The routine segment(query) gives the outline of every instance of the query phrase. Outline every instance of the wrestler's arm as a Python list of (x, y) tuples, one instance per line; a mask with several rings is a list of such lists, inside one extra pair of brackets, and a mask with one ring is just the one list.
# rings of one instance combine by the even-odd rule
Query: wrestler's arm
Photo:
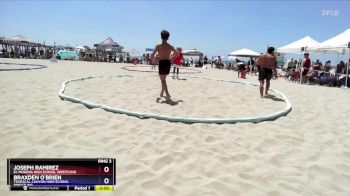
[(172, 59), (176, 58), (179, 54), (180, 53), (177, 49), (172, 46), (171, 47), (171, 51), (172, 49), (173, 53), (171, 57)]
[(155, 59), (155, 55), (158, 51), (159, 45), (156, 45), (156, 46), (150, 57), (153, 62)]
[(276, 80), (278, 78), (277, 73), (277, 61), (275, 57), (274, 61), (274, 65), (273, 69)]
[(255, 65), (258, 66), (262, 65), (261, 64), (261, 54), (256, 61)]

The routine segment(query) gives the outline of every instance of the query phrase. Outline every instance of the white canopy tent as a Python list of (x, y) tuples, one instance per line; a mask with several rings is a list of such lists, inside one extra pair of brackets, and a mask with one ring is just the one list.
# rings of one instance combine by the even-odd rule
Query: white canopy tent
[(199, 61), (202, 62), (203, 62), (203, 56), (204, 54), (198, 50), (196, 49), (188, 49), (190, 50), (185, 50), (182, 52), (184, 56), (197, 56), (199, 57)]
[(93, 45), (97, 48), (95, 49), (101, 51), (106, 51), (106, 49), (110, 49), (108, 50), (112, 51), (116, 52), (121, 53), (124, 48), (124, 47), (120, 45), (114, 41), (113, 40), (112, 38), (108, 37), (107, 39), (100, 43), (96, 44)]
[(76, 49), (74, 50), (83, 51), (88, 50), (83, 46), (78, 46), (74, 48)]
[[(230, 56), (241, 57), (255, 57), (260, 56), (260, 54), (252, 50), (245, 48), (238, 50), (232, 52), (228, 54), (229, 58)], [(250, 61), (250, 67), (252, 62), (250, 59), (249, 63)]]
[[(350, 29), (346, 29), (345, 31), (321, 43), (315, 46), (310, 48), (310, 51), (318, 53), (327, 54), (345, 54), (347, 51), (349, 55), (349, 64), (350, 62)], [(347, 89), (349, 70), (349, 66), (347, 66), (347, 69), (345, 86)]]
[(203, 53), (196, 49), (188, 49), (190, 50), (185, 50), (181, 53), (183, 53), (183, 55), (190, 56), (203, 56)]
[(348, 44), (350, 41), (350, 29), (348, 29), (343, 32), (319, 44), (312, 47), (310, 47), (310, 51), (324, 54), (344, 54), (349, 50), (348, 45)]
[(31, 40), (27, 38), (22, 35), (17, 35), (13, 37), (8, 40), (14, 41), (23, 42), (33, 42)]
[(245, 48), (242, 49), (238, 50), (232, 52), (227, 55), (229, 56), (244, 57), (253, 57), (260, 56), (260, 54), (252, 50)]
[(301, 53), (301, 49), (302, 47), (306, 48), (306, 50), (311, 47), (315, 46), (319, 44), (320, 43), (309, 36), (306, 36), (298, 40), (288, 44), (279, 48), (277, 48), (277, 52), (282, 53), (290, 53), (299, 54)]
[[(319, 44), (320, 43), (309, 36), (306, 36), (302, 38), (286, 45), (279, 48), (277, 48), (277, 52), (282, 53), (286, 53), (299, 54), (303, 55), (303, 53), (309, 49), (311, 47), (315, 46)], [(301, 84), (301, 79), (302, 73), (300, 73), (300, 82)], [(302, 57), (302, 55), (300, 59), (304, 58)]]
[(228, 59), (230, 61), (236, 61), (238, 58), (235, 56), (228, 56), (227, 60)]

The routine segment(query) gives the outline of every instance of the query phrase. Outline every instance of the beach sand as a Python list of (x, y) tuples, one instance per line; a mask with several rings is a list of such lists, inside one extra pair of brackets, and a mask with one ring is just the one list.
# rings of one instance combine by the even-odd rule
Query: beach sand
[(49, 68), (26, 71), (16, 71), (0, 72), (0, 186), (0, 195), (98, 195), (94, 192), (9, 192), (6, 183), (6, 158), (88, 158), (107, 157), (116, 158), (117, 183), (115, 191), (103, 194), (124, 196), (143, 195), (155, 196), (172, 195), (200, 196), (219, 195), (262, 195), (271, 196), (306, 195), (335, 195), (346, 196), (350, 195), (350, 103), (350, 91), (344, 89), (305, 85), (289, 82), (283, 79), (273, 80), (271, 87), (284, 93), (292, 103), (293, 109), (288, 115), (275, 120), (258, 123), (216, 124), (194, 124), (174, 123), (152, 119), (142, 119), (119, 114), (110, 113), (100, 109), (88, 109), (83, 105), (61, 100), (57, 95), (63, 81), (70, 79), (89, 76), (129, 74), (135, 76), (130, 78), (100, 78), (68, 84), (65, 94), (116, 107), (137, 111), (189, 117), (224, 118), (263, 115), (282, 109), (286, 103), (276, 100), (259, 98), (258, 87), (196, 78), (191, 77), (201, 77), (240, 81), (246, 81), (257, 84), (257, 77), (249, 75), (247, 80), (237, 78), (237, 72), (213, 69), (201, 69), (202, 73), (181, 75), (185, 80), (174, 80), (168, 77), (168, 83), (174, 104), (165, 104), (162, 98), (156, 103), (160, 88), (160, 83), (156, 73), (129, 72), (120, 68), (127, 64), (61, 61), (53, 64), (48, 60), (0, 59), (0, 62), (39, 64), (47, 65)]

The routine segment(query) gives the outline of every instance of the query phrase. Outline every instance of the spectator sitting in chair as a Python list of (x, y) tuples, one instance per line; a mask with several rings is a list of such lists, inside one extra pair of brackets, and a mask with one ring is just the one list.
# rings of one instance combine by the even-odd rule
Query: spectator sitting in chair
[(313, 65), (314, 70), (319, 70), (317, 71), (321, 70), (321, 64), (318, 59), (317, 59), (315, 63)]
[(331, 69), (331, 61), (329, 60), (325, 63), (324, 68), (325, 73), (326, 72), (329, 72)]
[(342, 61), (341, 60), (337, 66), (336, 71), (337, 78), (339, 78), (340, 74), (342, 74), (344, 72), (345, 66), (344, 62)]
[(307, 75), (307, 81), (309, 82), (313, 82), (315, 77), (317, 77), (317, 75), (316, 70), (312, 67), (311, 67), (308, 72)]
[(290, 74), (290, 80), (293, 81), (300, 81), (300, 72), (298, 71), (292, 70)]

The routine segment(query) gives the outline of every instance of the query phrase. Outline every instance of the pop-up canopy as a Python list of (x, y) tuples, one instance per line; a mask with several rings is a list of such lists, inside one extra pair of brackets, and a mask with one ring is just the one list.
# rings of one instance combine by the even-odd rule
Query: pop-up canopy
[(185, 50), (181, 53), (183, 53), (183, 55), (192, 56), (203, 56), (203, 53), (199, 51), (196, 49), (188, 49), (190, 50)]
[(232, 52), (228, 54), (229, 56), (244, 57), (249, 57), (260, 56), (260, 54), (252, 50), (245, 48), (243, 49), (237, 50)]
[[(311, 48), (311, 51), (319, 53), (328, 54), (345, 54), (347, 51), (349, 54), (349, 62), (350, 60), (350, 29), (346, 29), (345, 31), (323, 42), (316, 46)], [(349, 66), (347, 66), (346, 76), (346, 80), (345, 85), (347, 89), (349, 70)]]
[(343, 54), (350, 49), (347, 48), (350, 41), (350, 29), (348, 29), (343, 32), (319, 44), (310, 48), (311, 53), (312, 52), (316, 52), (326, 54)]
[(292, 53), (299, 54), (301, 53), (301, 49), (302, 47), (306, 48), (306, 50), (311, 47), (315, 46), (319, 44), (320, 43), (309, 36), (305, 36), (305, 37), (293, 42), (281, 47), (277, 49), (277, 52), (282, 53)]
[(97, 50), (115, 49), (120, 49), (120, 50), (124, 48), (124, 47), (115, 42), (114, 42), (112, 38), (108, 37), (107, 39), (100, 43), (96, 44), (93, 45), (95, 46)]
[(17, 35), (13, 37), (8, 40), (22, 42), (28, 42), (30, 43), (32, 41), (22, 35)]
[(88, 50), (83, 46), (78, 46), (74, 48), (79, 51), (83, 51)]

